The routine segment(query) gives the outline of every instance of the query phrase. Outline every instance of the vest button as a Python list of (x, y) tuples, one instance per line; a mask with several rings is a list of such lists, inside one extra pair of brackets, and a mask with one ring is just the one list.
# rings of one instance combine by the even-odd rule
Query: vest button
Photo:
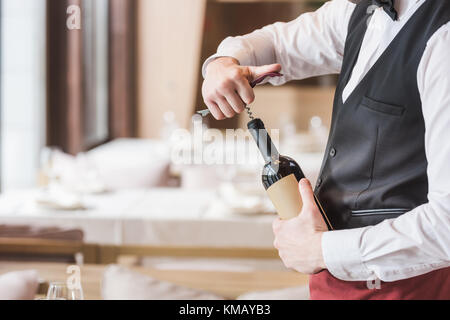
[(336, 155), (336, 149), (335, 148), (331, 148), (330, 152), (329, 153), (330, 157), (335, 157)]
[(316, 183), (316, 187), (320, 187), (322, 183), (322, 179), (320, 178), (319, 177)]

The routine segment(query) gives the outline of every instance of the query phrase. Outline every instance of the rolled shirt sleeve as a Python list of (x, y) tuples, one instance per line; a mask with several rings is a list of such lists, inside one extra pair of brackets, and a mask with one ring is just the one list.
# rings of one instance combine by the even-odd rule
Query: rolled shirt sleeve
[(228, 37), (220, 44), (216, 54), (208, 58), (203, 65), (202, 72), (205, 78), (207, 65), (216, 58), (226, 56), (236, 58), (242, 66), (258, 66), (276, 63), (282, 64), (283, 78), (274, 78), (269, 81), (273, 84), (279, 85), (291, 80), (297, 80), (319, 75), (339, 73), (341, 69), (348, 26), (355, 5), (347, 0), (334, 0), (325, 3), (322, 7), (313, 12), (302, 14), (296, 19), (287, 23), (279, 22), (269, 25), (244, 36)]

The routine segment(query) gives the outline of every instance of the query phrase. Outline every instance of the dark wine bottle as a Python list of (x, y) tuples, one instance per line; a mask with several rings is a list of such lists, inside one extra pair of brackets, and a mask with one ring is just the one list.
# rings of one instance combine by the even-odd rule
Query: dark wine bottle
[[(257, 145), (259, 150), (262, 155), (265, 162), (262, 174), (262, 182), (266, 190), (280, 217), (285, 220), (297, 217), (302, 208), (302, 202), (298, 187), (298, 182), (305, 176), (297, 162), (289, 157), (280, 155), (265, 127), (261, 119), (254, 119), (248, 123), (248, 128)], [(316, 196), (315, 198), (316, 203), (329, 230), (333, 229)]]

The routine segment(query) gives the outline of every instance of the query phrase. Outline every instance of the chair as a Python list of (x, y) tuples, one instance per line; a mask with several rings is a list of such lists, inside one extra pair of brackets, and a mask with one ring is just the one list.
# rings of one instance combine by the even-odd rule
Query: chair
[(97, 263), (97, 245), (88, 245), (83, 243), (83, 233), (79, 230), (67, 230), (52, 228), (35, 229), (27, 226), (18, 226), (12, 227), (0, 226), (0, 261), (33, 261), (37, 262), (92, 263)]

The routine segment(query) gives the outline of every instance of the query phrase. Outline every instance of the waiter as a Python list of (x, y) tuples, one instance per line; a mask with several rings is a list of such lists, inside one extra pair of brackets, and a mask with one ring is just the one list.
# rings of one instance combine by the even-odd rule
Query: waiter
[(347, 0), (334, 0), (326, 3), (314, 13), (307, 13), (288, 23), (276, 23), (244, 36), (225, 39), (220, 45), (217, 53), (206, 61), (203, 68), (204, 81), (203, 90), (204, 100), (216, 119), (230, 118), (244, 110), (244, 105), (252, 102), (255, 96), (248, 82), (267, 72), (283, 71), (283, 77), (270, 80), (272, 84), (279, 85), (292, 80), (340, 72), (334, 103), (331, 131), (321, 172), (314, 191), (324, 208), (335, 230), (328, 231), (314, 202), (312, 186), (303, 178), (299, 186), (304, 205), (301, 213), (297, 218), (287, 221), (276, 220), (273, 225), (276, 246), (285, 266), (310, 275), (311, 299), (450, 299), (450, 0), (363, 0), (353, 3)]

